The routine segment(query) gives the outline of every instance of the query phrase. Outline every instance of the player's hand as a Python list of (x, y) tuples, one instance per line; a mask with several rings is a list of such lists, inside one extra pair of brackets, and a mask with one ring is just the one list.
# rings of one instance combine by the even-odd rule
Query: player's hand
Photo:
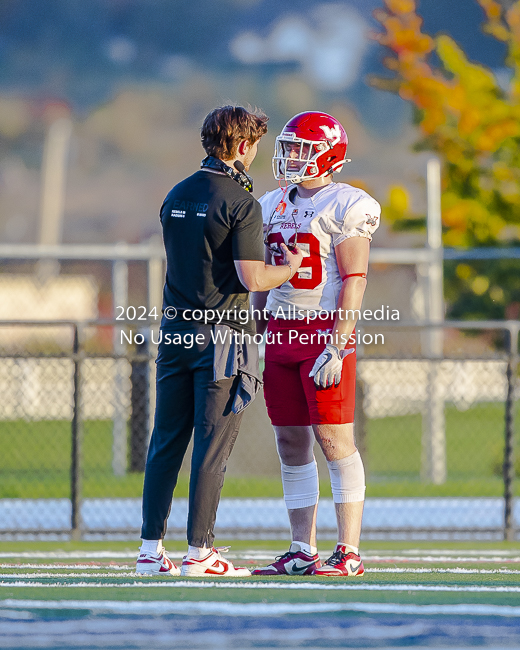
[(286, 264), (290, 263), (295, 272), (301, 265), (303, 258), (303, 253), (301, 249), (296, 245), (291, 247), (291, 249), (288, 248), (285, 243), (281, 243), (281, 248), (284, 253), (284, 263)]
[(327, 388), (339, 385), (341, 379), (343, 360), (347, 355), (353, 353), (356, 349), (350, 348), (340, 351), (334, 344), (327, 344), (324, 350), (316, 360), (309, 376), (314, 378), (314, 383), (317, 388)]

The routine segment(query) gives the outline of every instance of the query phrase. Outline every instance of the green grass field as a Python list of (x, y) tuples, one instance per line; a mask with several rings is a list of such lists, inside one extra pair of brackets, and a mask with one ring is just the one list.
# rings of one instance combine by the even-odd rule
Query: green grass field
[[(155, 578), (135, 576), (135, 559), (139, 543), (135, 542), (0, 542), (0, 599), (32, 599), (155, 600), (215, 600), (241, 603), (250, 602), (347, 602), (361, 599), (365, 602), (384, 602), (426, 604), (439, 603), (484, 603), (500, 605), (520, 605), (520, 543), (503, 543), (367, 542), (362, 545), (362, 554), (365, 559), (365, 575), (356, 579), (305, 577), (252, 577), (244, 579), (211, 578), (204, 588), (204, 579), (175, 577)], [(230, 542), (229, 558), (236, 564), (250, 568), (267, 563), (277, 554), (286, 551), (281, 541), (235, 541)], [(179, 542), (168, 542), (167, 546), (173, 561), (180, 563), (186, 546)], [(332, 549), (332, 542), (321, 542), (322, 558)], [(471, 591), (476, 587), (491, 587), (491, 591)], [(429, 587), (438, 587), (438, 591), (423, 590)]]
[[(366, 574), (357, 578), (279, 577), (220, 578), (144, 577), (134, 575), (137, 542), (0, 542), (0, 644), (6, 648), (160, 648), (193, 649), (234, 648), (384, 648), (421, 647), (425, 648), (516, 647), (520, 644), (520, 543), (499, 543), (371, 542), (361, 544)], [(267, 564), (287, 547), (281, 541), (234, 541), (228, 557), (239, 566), (253, 567)], [(173, 561), (180, 565), (186, 546), (178, 542), (166, 542)], [(322, 559), (332, 551), (332, 542), (320, 543)]]
[[(367, 470), (368, 496), (502, 496), (503, 486), (500, 474), (503, 450), (504, 424), (504, 408), (502, 404), (485, 403), (461, 412), (449, 404), (446, 408), (446, 424), (448, 479), (444, 485), (436, 486), (421, 483), (420, 476), (421, 441), (422, 424), (420, 414), (368, 420), (364, 460)], [(71, 426), (69, 421), (46, 421), (32, 422), (18, 420), (0, 422), (0, 498), (68, 498), (70, 491)], [(111, 466), (112, 442), (110, 421), (97, 420), (84, 422), (83, 455), (83, 496), (88, 497), (137, 497), (141, 495), (143, 477), (141, 473), (128, 473), (124, 476), (114, 476)], [(252, 475), (243, 476), (226, 476), (223, 497), (281, 497), (281, 485), (278, 478)], [(175, 496), (187, 496), (188, 484), (186, 475), (181, 475)], [(323, 496), (330, 496), (329, 481), (324, 481), (321, 487)]]

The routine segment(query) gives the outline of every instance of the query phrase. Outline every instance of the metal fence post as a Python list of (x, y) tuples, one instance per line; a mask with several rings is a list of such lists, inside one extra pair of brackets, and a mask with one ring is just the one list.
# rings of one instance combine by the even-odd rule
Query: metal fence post
[(442, 384), (441, 358), (429, 358), (428, 363), (428, 378), (425, 411), (423, 415), (422, 458), (421, 467), (421, 477), (423, 481), (437, 485), (445, 483), (447, 476), (446, 441), (445, 432), (444, 392)]
[(73, 352), (74, 369), (73, 380), (73, 413), (71, 431), (71, 536), (73, 540), (81, 539), (82, 530), (81, 509), (82, 487), (82, 436), (83, 432), (82, 407), (82, 329), (81, 324), (75, 324), (74, 329)]
[(507, 394), (505, 408), (505, 438), (503, 472), (504, 484), (504, 540), (509, 541), (514, 541), (515, 535), (515, 525), (513, 508), (514, 504), (515, 455), (515, 441), (514, 437), (515, 431), (514, 415), (515, 405), (515, 392), (518, 363), (518, 339), (520, 327), (520, 323), (515, 321), (507, 323), (508, 351), (507, 380)]
[[(126, 362), (122, 359), (115, 359), (113, 434), (113, 442), (112, 465), (114, 475), (121, 476), (126, 473), (127, 463), (127, 414), (124, 402), (124, 390)], [(118, 313), (117, 308), (122, 307), (126, 311), (128, 304), (128, 265), (126, 260), (117, 259), (113, 262), (112, 273), (112, 281), (114, 318)], [(114, 353), (124, 355), (125, 347), (121, 341), (119, 328), (114, 328)]]
[[(428, 378), (428, 393), (423, 417), (422, 460), (421, 474), (424, 481), (443, 485), (447, 477), (444, 400), (441, 382), (440, 362), (443, 356), (443, 328), (430, 326), (427, 330)], [(441, 215), (441, 171), (440, 162), (436, 159), (429, 159), (427, 166), (428, 208), (427, 213), (427, 248), (432, 252), (428, 268), (427, 281), (428, 293), (426, 303), (427, 320), (434, 324), (442, 324), (444, 320), (442, 228)]]
[(148, 333), (142, 330), (138, 332), (143, 336), (143, 343), (136, 343), (136, 353), (141, 356), (147, 355), (145, 359), (135, 359), (131, 361), (131, 405), (130, 428), (130, 472), (143, 472), (145, 468), (148, 445), (150, 412), (150, 405), (149, 394), (150, 390), (149, 353), (149, 346)]
[[(60, 244), (62, 237), (66, 182), (67, 164), (73, 127), (72, 120), (68, 117), (62, 117), (55, 120), (49, 127), (45, 141), (42, 174), (42, 186), (40, 216), (40, 235), (39, 240), (41, 244), (55, 245)], [(43, 280), (58, 274), (60, 269), (60, 265), (57, 258), (39, 259), (36, 271), (38, 276)]]
[[(150, 329), (150, 335), (155, 334), (155, 340), (158, 340), (158, 335), (161, 318), (160, 319), (163, 297), (163, 290), (165, 278), (165, 272), (163, 259), (164, 255), (164, 247), (160, 236), (155, 235), (150, 238), (150, 245), (153, 249), (148, 260), (148, 304), (149, 310), (156, 308), (158, 317), (156, 322), (151, 324)], [(154, 417), (156, 397), (156, 367), (155, 363), (149, 363), (149, 423), (148, 427), (149, 431), (148, 438), (150, 438), (154, 423)], [(150, 341), (149, 349), (152, 357), (156, 357), (156, 350), (157, 346)]]

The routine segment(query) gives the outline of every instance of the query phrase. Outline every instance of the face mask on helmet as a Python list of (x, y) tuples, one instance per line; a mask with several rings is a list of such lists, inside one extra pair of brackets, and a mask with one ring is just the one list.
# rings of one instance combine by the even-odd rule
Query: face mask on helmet
[(313, 112), (299, 114), (290, 120), (276, 140), (273, 161), (273, 175), (278, 180), (284, 180), (290, 183), (299, 183), (303, 181), (331, 174), (335, 171), (340, 171), (344, 163), (349, 161), (345, 158), (348, 140), (346, 134), (340, 123), (333, 117), (323, 113)]

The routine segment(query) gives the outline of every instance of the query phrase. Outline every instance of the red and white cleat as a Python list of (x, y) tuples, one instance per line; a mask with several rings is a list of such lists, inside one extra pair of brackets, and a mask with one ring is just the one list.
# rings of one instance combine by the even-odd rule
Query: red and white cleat
[(212, 548), (208, 555), (202, 559), (198, 559), (186, 556), (184, 557), (181, 569), (181, 575), (191, 577), (247, 577), (252, 574), (248, 569), (240, 567), (236, 567), (229, 561), (223, 558), (220, 551), (229, 550), (225, 547), (220, 549), (216, 548)]
[(141, 552), (137, 560), (136, 567), (136, 575), (156, 576), (157, 575), (170, 575), (177, 576), (181, 574), (180, 570), (167, 556), (165, 549), (163, 548), (159, 554), (146, 552)]
[(348, 552), (345, 546), (338, 544), (334, 552), (331, 557), (327, 559), (323, 566), (315, 571), (315, 575), (322, 576), (362, 576), (364, 573), (364, 567), (362, 562), (360, 556), (352, 552)]
[(253, 570), (251, 575), (310, 575), (314, 574), (321, 564), (318, 554), (311, 555), (302, 550), (298, 544), (293, 542), (290, 547), (289, 551), (281, 556), (278, 556), (272, 564)]

